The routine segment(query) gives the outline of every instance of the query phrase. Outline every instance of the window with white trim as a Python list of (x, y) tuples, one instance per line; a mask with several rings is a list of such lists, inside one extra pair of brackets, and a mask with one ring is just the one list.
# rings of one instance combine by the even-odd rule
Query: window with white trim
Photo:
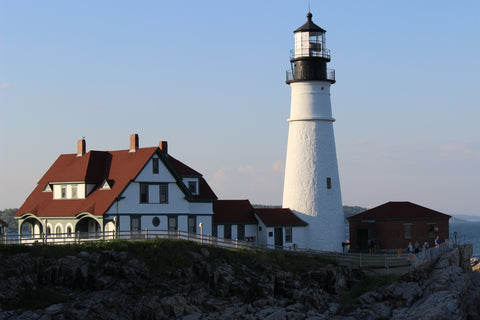
[(166, 204), (168, 203), (168, 184), (166, 183), (159, 185), (159, 203)]
[(412, 224), (410, 223), (405, 223), (404, 226), (404, 238), (407, 239), (411, 239), (412, 237)]
[(437, 223), (428, 223), (428, 237), (431, 238), (435, 238), (436, 234), (439, 230)]
[(196, 233), (196, 216), (188, 216), (188, 233)]
[(140, 232), (141, 230), (141, 217), (137, 216), (131, 216), (130, 219), (130, 223), (131, 231), (134, 232)]
[(291, 226), (289, 227), (285, 227), (285, 242), (287, 243), (291, 243), (292, 241), (292, 228)]
[(245, 225), (243, 224), (238, 224), (237, 227), (237, 239), (239, 240), (243, 240), (241, 241), (245, 240)]
[(227, 239), (231, 239), (232, 235), (232, 225), (224, 225), (224, 238)]
[(140, 183), (140, 203), (148, 203), (148, 184), (144, 183)]
[(152, 158), (152, 173), (154, 174), (158, 174), (159, 172), (159, 159), (157, 158)]
[(71, 186), (71, 198), (73, 199), (77, 199), (78, 197), (78, 185), (75, 184)]
[(178, 227), (177, 218), (177, 216), (169, 216), (168, 219), (168, 231), (177, 231)]
[(197, 182), (195, 181), (189, 181), (188, 183), (188, 187), (189, 191), (193, 194), (197, 194)]

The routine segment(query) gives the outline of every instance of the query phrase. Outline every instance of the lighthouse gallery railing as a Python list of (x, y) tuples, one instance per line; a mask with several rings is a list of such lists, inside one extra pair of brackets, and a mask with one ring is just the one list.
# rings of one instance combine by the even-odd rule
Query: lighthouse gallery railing
[[(335, 81), (335, 69), (327, 69), (327, 71), (326, 80), (333, 81)], [(294, 81), (295, 79), (294, 74), (294, 70), (287, 70), (286, 73), (286, 81)]]

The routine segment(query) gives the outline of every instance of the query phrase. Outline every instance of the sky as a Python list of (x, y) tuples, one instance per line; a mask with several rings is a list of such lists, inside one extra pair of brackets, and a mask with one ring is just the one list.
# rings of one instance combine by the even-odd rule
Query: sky
[[(307, 21), (308, 1), (257, 0), (229, 1), (120, 1), (0, 0), (0, 209), (19, 207), (60, 154), (75, 153), (77, 140), (86, 137), (87, 150), (117, 150), (129, 148), (129, 134), (138, 133), (141, 147), (156, 146), (160, 140), (168, 140), (170, 154), (203, 174), (220, 199), (247, 199), (256, 204), (281, 205), (290, 107), (290, 88), (285, 83), (285, 71), (290, 67), (289, 52), (293, 47), (293, 31)], [(333, 55), (328, 67), (336, 70), (336, 83), (330, 88), (343, 204), (371, 208), (389, 201), (409, 201), (449, 214), (479, 215), (480, 175), (479, 95), (480, 91), (480, 1), (411, 1), (326, 1), (310, 0), (314, 22), (326, 30), (327, 46)]]

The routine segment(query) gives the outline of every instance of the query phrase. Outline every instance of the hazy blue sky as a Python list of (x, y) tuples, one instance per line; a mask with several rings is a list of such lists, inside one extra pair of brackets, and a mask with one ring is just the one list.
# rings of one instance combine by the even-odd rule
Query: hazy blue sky
[[(141, 147), (157, 145), (159, 140), (168, 140), (170, 153), (204, 174), (218, 196), (224, 199), (249, 199), (254, 203), (281, 204), (291, 90), (285, 83), (285, 70), (289, 68), (289, 50), (293, 48), (293, 31), (307, 20), (308, 1), (112, 1), (40, 1), (0, 0), (0, 209), (20, 206), (44, 173), (60, 154), (76, 152), (76, 141), (85, 136), (88, 150), (115, 150), (128, 148), (130, 133), (139, 133)], [(336, 69), (337, 82), (331, 90), (343, 201), (346, 205), (373, 207), (388, 201), (410, 201), (450, 214), (479, 214), (480, 174), (479, 96), (480, 92), (480, 1), (312, 1), (310, 5), (314, 22), (327, 30), (327, 45), (333, 54), (329, 67)]]

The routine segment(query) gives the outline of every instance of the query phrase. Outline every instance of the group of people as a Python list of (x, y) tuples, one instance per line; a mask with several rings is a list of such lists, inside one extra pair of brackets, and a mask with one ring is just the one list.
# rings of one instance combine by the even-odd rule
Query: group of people
[[(410, 241), (407, 247), (407, 251), (410, 255), (412, 253), (416, 254), (420, 252), (420, 245), (418, 241), (414, 241), (416, 242), (412, 245), (412, 241), (411, 243)], [(435, 248), (436, 247), (440, 247), (440, 245), (441, 241), (439, 236), (438, 235), (434, 241)], [(429, 244), (428, 242), (424, 242), (423, 247), (424, 250), (426, 250), (429, 248)]]

